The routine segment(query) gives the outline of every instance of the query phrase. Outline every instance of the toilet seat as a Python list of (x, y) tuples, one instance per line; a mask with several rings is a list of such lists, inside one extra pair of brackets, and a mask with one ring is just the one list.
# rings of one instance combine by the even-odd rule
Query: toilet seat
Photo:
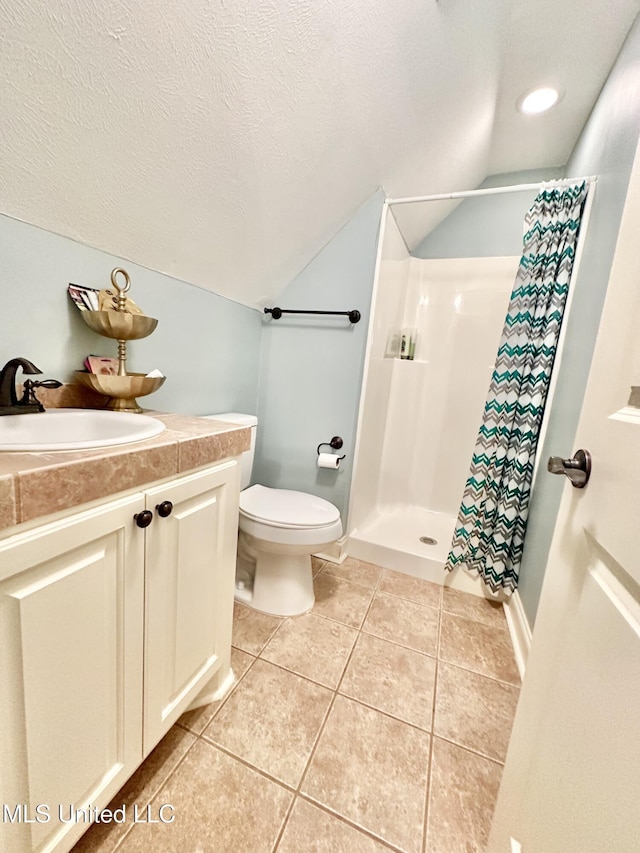
[(240, 493), (240, 517), (270, 527), (293, 529), (319, 529), (334, 526), (340, 519), (340, 513), (334, 505), (323, 499), (300, 491), (270, 488), (255, 484)]

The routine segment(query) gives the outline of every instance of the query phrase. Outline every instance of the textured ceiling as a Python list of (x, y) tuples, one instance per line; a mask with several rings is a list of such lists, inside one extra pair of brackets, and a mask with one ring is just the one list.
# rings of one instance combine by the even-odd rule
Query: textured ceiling
[[(380, 184), (393, 197), (473, 188), (489, 174), (565, 163), (640, 5), (637, 0), (352, 0), (50, 0), (0, 0), (0, 146), (0, 211), (254, 306), (274, 297)], [(566, 90), (563, 102), (549, 114), (533, 119), (517, 115), (513, 105), (525, 88), (555, 80)]]

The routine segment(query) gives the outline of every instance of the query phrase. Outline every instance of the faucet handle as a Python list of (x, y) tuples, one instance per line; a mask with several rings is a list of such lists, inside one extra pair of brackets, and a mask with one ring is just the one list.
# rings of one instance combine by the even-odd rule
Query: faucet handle
[(23, 384), (23, 397), (19, 404), (24, 405), (35, 405), (39, 407), (40, 411), (44, 411), (44, 407), (35, 394), (35, 389), (39, 387), (54, 389), (55, 388), (61, 387), (62, 383), (53, 379), (37, 381), (26, 379)]

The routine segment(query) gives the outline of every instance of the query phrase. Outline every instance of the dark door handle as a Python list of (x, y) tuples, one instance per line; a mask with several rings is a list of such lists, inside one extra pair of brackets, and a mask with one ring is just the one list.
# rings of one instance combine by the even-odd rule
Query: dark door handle
[(168, 517), (171, 513), (173, 509), (173, 505), (171, 501), (165, 500), (159, 504), (155, 507), (160, 517), (164, 518)]
[(149, 510), (145, 510), (141, 512), (134, 515), (134, 519), (137, 526), (141, 528), (145, 528), (149, 526), (153, 519), (153, 513)]
[(587, 450), (579, 449), (571, 459), (562, 459), (562, 457), (550, 457), (547, 464), (548, 471), (554, 474), (564, 474), (570, 479), (571, 483), (574, 488), (584, 488), (589, 480), (591, 472), (591, 455)]

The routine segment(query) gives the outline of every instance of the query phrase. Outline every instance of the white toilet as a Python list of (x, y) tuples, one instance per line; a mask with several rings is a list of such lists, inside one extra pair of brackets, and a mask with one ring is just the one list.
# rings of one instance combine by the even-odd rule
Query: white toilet
[(330, 502), (304, 492), (270, 488), (259, 485), (249, 486), (254, 456), (257, 421), (255, 416), (231, 412), (207, 416), (218, 420), (251, 427), (251, 448), (241, 455), (241, 481), (238, 552), (235, 599), (257, 610), (270, 614), (282, 616), (299, 615), (311, 609), (314, 603), (311, 556), (335, 541), (343, 534), (339, 510)]

